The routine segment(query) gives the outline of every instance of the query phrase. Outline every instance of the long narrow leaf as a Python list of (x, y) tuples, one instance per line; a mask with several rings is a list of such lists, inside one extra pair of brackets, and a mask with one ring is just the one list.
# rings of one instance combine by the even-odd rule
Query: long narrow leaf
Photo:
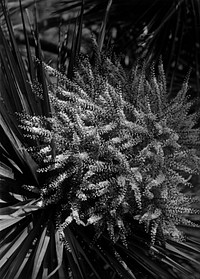
[(0, 176), (5, 177), (12, 179), (14, 179), (14, 175), (11, 169), (12, 168), (10, 168), (6, 165), (0, 162)]
[(7, 228), (11, 226), (16, 223), (20, 222), (24, 217), (20, 217), (22, 218), (17, 218), (13, 219), (12, 217), (12, 219), (0, 220), (0, 231), (2, 231)]
[[(17, 45), (16, 42), (11, 24), (10, 19), (8, 15), (6, 9), (4, 12), (6, 22), (8, 27), (10, 38), (11, 43), (13, 48), (13, 51), (15, 55), (16, 62), (16, 66), (13, 70), (13, 73), (16, 77), (16, 81), (19, 81), (20, 79), (20, 83), (18, 83), (19, 87), (21, 90), (22, 95), (25, 96), (26, 100), (27, 103), (25, 108), (24, 108), (26, 111), (31, 113), (32, 111), (32, 104), (35, 103), (34, 95), (32, 94), (31, 93), (31, 88), (29, 83), (28, 82), (28, 78), (24, 65), (22, 58)], [(10, 64), (13, 65), (14, 65), (14, 63)]]
[(26, 238), (28, 234), (28, 231), (26, 230), (22, 231), (24, 232), (15, 240), (14, 238), (13, 244), (11, 248), (9, 250), (0, 261), (0, 267), (2, 267), (6, 262), (14, 253), (24, 241)]
[(98, 44), (100, 51), (101, 51), (103, 46), (105, 37), (106, 29), (107, 22), (110, 9), (112, 4), (112, 0), (109, 0), (107, 5), (105, 14), (104, 18), (102, 22), (101, 28), (99, 33)]
[(35, 33), (34, 31), (36, 42), (36, 47), (35, 45), (36, 53), (36, 57), (38, 60), (37, 77), (39, 82), (42, 86), (43, 98), (42, 106), (43, 112), (44, 115), (48, 117), (51, 115), (51, 111), (49, 99), (47, 86), (45, 76), (46, 75), (43, 68), (42, 63), (42, 59), (43, 55), (42, 54), (40, 42), (39, 38), (39, 34), (37, 20), (37, 14), (36, 1), (35, 3), (34, 15), (35, 19)]
[[(191, 262), (193, 262), (199, 265), (200, 267), (200, 263), (192, 257), (176, 248), (173, 246), (167, 243), (166, 245), (166, 249), (167, 249), (172, 252), (180, 256), (184, 259), (189, 260)], [(199, 252), (197, 249), (196, 252), (200, 253), (200, 249)], [(187, 247), (188, 249), (188, 246), (184, 246)]]
[(56, 273), (60, 268), (62, 264), (63, 260), (63, 250), (64, 246), (63, 242), (61, 242), (59, 238), (59, 234), (57, 230), (55, 233), (55, 239), (56, 251), (58, 264), (56, 268), (50, 273), (46, 279), (48, 279)]
[[(5, 269), (6, 267), (8, 270), (8, 272), (6, 274), (7, 278), (14, 278), (15, 274), (16, 274), (20, 267), (23, 262), (24, 258), (26, 257), (27, 253), (30, 253), (30, 246), (32, 245), (34, 238), (35, 240), (38, 236), (39, 230), (40, 232), (41, 225), (44, 221), (44, 215), (41, 215), (41, 216), (35, 225), (30, 232), (28, 231), (26, 236), (23, 240), (18, 247), (19, 247), (18, 251), (18, 254), (14, 262), (12, 258), (13, 253), (8, 255), (10, 256), (8, 257), (4, 256), (3, 259), (4, 261), (6, 257)], [(14, 243), (16, 242), (13, 242), (13, 246), (14, 248)]]
[(30, 278), (35, 279), (36, 279), (39, 271), (41, 267), (42, 262), (44, 258), (45, 254), (46, 253), (50, 238), (46, 233), (47, 233), (47, 226), (45, 226), (40, 238), (40, 240), (38, 244), (33, 267), (32, 277)]

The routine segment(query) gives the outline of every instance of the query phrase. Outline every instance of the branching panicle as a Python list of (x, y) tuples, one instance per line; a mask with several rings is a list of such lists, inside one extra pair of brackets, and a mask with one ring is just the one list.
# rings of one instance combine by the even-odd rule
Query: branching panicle
[[(60, 232), (74, 220), (79, 224), (86, 225), (94, 225), (98, 233), (106, 227), (111, 239), (115, 242), (119, 239), (126, 245), (126, 236), (130, 230), (129, 225), (130, 217), (142, 223), (151, 236), (153, 244), (156, 240), (157, 232), (161, 235), (180, 241), (183, 237), (176, 225), (195, 225), (185, 215), (198, 213), (190, 207), (192, 203), (197, 201), (182, 193), (185, 187), (192, 186), (190, 181), (191, 175), (198, 172), (200, 168), (200, 159), (192, 147), (200, 143), (200, 132), (195, 128), (197, 113), (188, 115), (192, 103), (187, 101), (188, 81), (184, 83), (181, 90), (173, 100), (168, 100), (165, 77), (162, 62), (158, 67), (158, 78), (153, 67), (148, 77), (145, 65), (136, 65), (129, 76), (118, 63), (113, 62), (96, 51), (94, 56), (96, 59), (91, 66), (88, 58), (81, 57), (75, 72), (75, 79), (71, 81), (47, 65), (43, 65), (45, 69), (60, 80), (59, 86), (49, 86), (49, 94), (53, 113), (51, 118), (21, 115), (21, 127), (31, 138), (38, 141), (39, 149), (31, 150), (36, 159), (40, 157), (40, 168), (37, 170), (47, 178), (41, 187), (41, 194), (44, 205), (58, 205), (60, 220)], [(51, 143), (52, 139), (57, 153), (53, 161), (51, 155)]]

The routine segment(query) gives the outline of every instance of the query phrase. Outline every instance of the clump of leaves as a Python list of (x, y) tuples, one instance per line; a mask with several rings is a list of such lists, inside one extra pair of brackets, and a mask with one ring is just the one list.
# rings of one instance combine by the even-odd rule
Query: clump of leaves
[[(21, 128), (25, 131), (25, 135), (35, 141), (34, 148), (28, 149), (39, 166), (38, 171), (41, 175), (43, 182), (40, 186), (43, 207), (55, 206), (57, 212), (56, 217), (57, 226), (62, 235), (63, 230), (73, 221), (84, 226), (93, 225), (99, 237), (105, 229), (114, 243), (120, 239), (126, 246), (126, 238), (129, 233), (134, 233), (131, 228), (131, 222), (143, 223), (145, 229), (149, 234), (153, 243), (162, 236), (162, 239), (182, 240), (183, 236), (178, 227), (180, 225), (198, 226), (188, 219), (188, 214), (198, 212), (191, 205), (197, 201), (184, 193), (186, 188), (192, 186), (190, 181), (192, 174), (197, 173), (200, 168), (200, 159), (196, 153), (196, 148), (200, 143), (199, 138), (200, 130), (195, 128), (198, 113), (189, 113), (193, 103), (187, 99), (188, 79), (184, 82), (176, 97), (172, 101), (168, 99), (165, 77), (162, 62), (158, 67), (158, 76), (154, 72), (154, 66), (148, 75), (145, 64), (135, 66), (129, 74), (125, 73), (117, 59), (113, 61), (104, 55), (95, 51), (92, 65), (87, 57), (80, 57), (77, 67), (74, 72), (74, 79), (71, 81), (49, 66), (43, 65), (49, 74), (57, 77), (58, 82), (49, 86), (49, 93), (52, 115), (48, 117), (24, 114), (21, 115)], [(39, 91), (39, 86), (34, 85), (32, 90)]]

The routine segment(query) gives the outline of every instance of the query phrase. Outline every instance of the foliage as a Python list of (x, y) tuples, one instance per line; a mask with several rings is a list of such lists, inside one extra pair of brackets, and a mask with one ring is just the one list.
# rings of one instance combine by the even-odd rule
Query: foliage
[[(88, 0), (82, 1), (78, 0), (54, 1), (44, 1), (36, 1), (39, 10), (38, 27), (42, 36), (42, 46), (44, 50), (56, 54), (58, 53), (57, 46), (59, 39), (58, 25), (60, 24), (61, 35), (63, 32), (63, 43), (66, 33), (69, 41), (70, 39), (70, 27), (79, 20), (80, 10), (83, 9), (83, 17), (82, 50), (87, 51), (91, 51), (88, 35), (92, 31), (98, 38), (102, 24), (102, 19), (107, 19), (107, 27), (105, 31), (105, 39), (104, 48), (108, 45), (114, 45), (116, 51), (119, 51), (123, 56), (123, 63), (130, 67), (137, 57), (141, 55), (147, 59), (150, 64), (154, 61), (158, 62), (160, 55), (162, 55), (166, 71), (167, 80), (169, 84), (169, 91), (172, 95), (176, 94), (188, 68), (192, 69), (190, 81), (194, 96), (199, 96), (200, 88), (199, 80), (200, 48), (200, 38), (199, 34), (200, 18), (200, 5), (198, 0), (179, 0), (175, 1), (171, 0), (161, 1), (156, 0), (150, 1), (143, 0), (139, 1), (133, 0), (128, 0), (124, 1), (116, 0), (110, 1), (113, 4), (109, 7), (109, 1), (106, 0)], [(10, 8), (13, 14), (16, 10), (16, 2), (13, 8), (13, 0), (9, 0)], [(18, 37), (19, 41), (23, 36), (18, 24), (16, 28), (20, 33)], [(24, 0), (22, 4), (26, 7), (32, 1)], [(65, 49), (68, 57), (70, 56), (70, 46)], [(109, 8), (109, 13), (107, 16), (105, 11)], [(49, 36), (50, 29), (52, 36)]]
[[(199, 142), (199, 130), (194, 127), (199, 113), (191, 113), (192, 103), (186, 97), (188, 86), (187, 80), (175, 99), (171, 101), (167, 99), (165, 77), (160, 63), (157, 75), (153, 73), (158, 69), (152, 67), (150, 74), (144, 63), (135, 66), (130, 74), (125, 72), (118, 61), (95, 50), (90, 64), (88, 57), (81, 56), (72, 81), (41, 61), (42, 57), (38, 32), (35, 33), (35, 50), (36, 60), (32, 58), (29, 40), (26, 41), (27, 61), (25, 65), (16, 43), (9, 17), (4, 9), (4, 14), (7, 27), (7, 34), (0, 28), (0, 158), (0, 191), (1, 195), (0, 224), (1, 237), (0, 278), (26, 278), (28, 273), (30, 278), (167, 278), (198, 278), (200, 246), (198, 231), (198, 222), (192, 222), (198, 215), (197, 198), (189, 197), (185, 192), (188, 186), (192, 186), (189, 176), (199, 169), (199, 159), (195, 152)], [(78, 39), (73, 48), (78, 51)], [(101, 192), (96, 188), (101, 186)]]
[(159, 65), (159, 74), (156, 79), (153, 67), (148, 81), (146, 74), (145, 67), (135, 66), (129, 78), (117, 62), (112, 63), (108, 58), (103, 57), (96, 51), (96, 57), (93, 62), (93, 68), (86, 57), (81, 60), (72, 82), (48, 66), (44, 67), (59, 80), (55, 85), (50, 87), (49, 92), (52, 113), (52, 117), (22, 115), (22, 128), (27, 136), (39, 143), (36, 147), (28, 150), (39, 165), (38, 171), (46, 176), (40, 190), (43, 206), (59, 204), (57, 224), (61, 231), (74, 220), (79, 224), (86, 226), (92, 224), (96, 226), (98, 237), (106, 228), (114, 243), (119, 238), (126, 243), (126, 235), (129, 230), (130, 218), (136, 219), (145, 224), (146, 230), (150, 232), (153, 243), (158, 232), (165, 237), (170, 236), (174, 239), (180, 240), (182, 236), (176, 225), (192, 225), (192, 221), (185, 219), (184, 214), (199, 212), (187, 206), (195, 201), (181, 192), (185, 186), (192, 186), (189, 181), (192, 173), (197, 173), (200, 167), (200, 160), (192, 146), (199, 146), (199, 130), (193, 128), (197, 121), (197, 113), (187, 115), (193, 102), (187, 102), (185, 97), (188, 89), (187, 80), (175, 99), (168, 103), (167, 99), (166, 84), (162, 64)]

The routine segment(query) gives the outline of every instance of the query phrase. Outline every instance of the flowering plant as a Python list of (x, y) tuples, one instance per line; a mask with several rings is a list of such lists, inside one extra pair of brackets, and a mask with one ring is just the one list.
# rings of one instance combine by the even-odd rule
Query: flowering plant
[[(200, 159), (197, 155), (195, 147), (199, 146), (199, 129), (194, 129), (197, 119), (197, 113), (189, 114), (190, 109), (194, 101), (187, 101), (188, 81), (184, 82), (180, 91), (174, 99), (170, 100), (167, 93), (165, 76), (162, 63), (158, 67), (158, 77), (156, 77), (153, 66), (149, 77), (144, 65), (136, 65), (130, 74), (125, 73), (118, 61), (114, 62), (96, 51), (93, 67), (89, 61), (88, 57), (80, 57), (72, 82), (48, 65), (43, 66), (49, 74), (57, 77), (58, 83), (49, 85), (49, 94), (52, 113), (51, 117), (37, 116), (22, 114), (21, 119), (21, 127), (31, 139), (37, 142), (36, 148), (27, 149), (39, 165), (38, 171), (44, 178), (40, 190), (43, 207), (52, 205), (56, 206), (56, 222), (60, 232), (73, 221), (84, 226), (94, 225), (98, 237), (106, 228), (113, 243), (120, 239), (126, 246), (126, 237), (131, 231), (131, 222), (137, 221), (144, 224), (144, 228), (150, 235), (153, 244), (156, 240), (156, 236), (180, 241), (183, 236), (177, 225), (198, 226), (186, 217), (191, 213), (199, 213), (190, 205), (198, 201), (183, 192), (185, 188), (193, 186), (190, 181), (192, 174), (196, 174), (200, 168)], [(38, 94), (39, 86), (33, 86), (34, 91)]]

